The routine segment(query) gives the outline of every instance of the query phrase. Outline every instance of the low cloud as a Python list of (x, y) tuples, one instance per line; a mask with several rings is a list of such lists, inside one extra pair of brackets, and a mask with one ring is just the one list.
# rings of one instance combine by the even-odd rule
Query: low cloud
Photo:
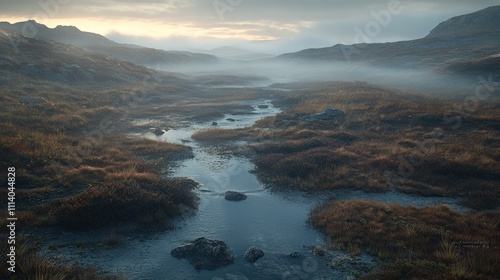
[(280, 52), (294, 51), (310, 47), (325, 47), (339, 43), (350, 44), (355, 43), (356, 29), (370, 31), (377, 36), (369, 36), (370, 42), (381, 42), (421, 38), (440, 22), (457, 15), (473, 12), (489, 6), (498, 4), (496, 0), (478, 0), (474, 1), (462, 0), (449, 1), (409, 0), (400, 0), (401, 13), (391, 15), (390, 22), (386, 25), (381, 25), (379, 30), (371, 22), (376, 21), (375, 14), (388, 9), (388, 5), (397, 0), (369, 0), (351, 1), (313, 0), (309, 1), (295, 0), (150, 0), (143, 1), (127, 0), (43, 0), (39, 1), (23, 0), (0, 0), (1, 7), (0, 16), (5, 19), (34, 18), (42, 23), (53, 26), (58, 24), (75, 25), (81, 29), (106, 35), (118, 41), (171, 49), (210, 47), (216, 47), (226, 45), (235, 45), (273, 53)]

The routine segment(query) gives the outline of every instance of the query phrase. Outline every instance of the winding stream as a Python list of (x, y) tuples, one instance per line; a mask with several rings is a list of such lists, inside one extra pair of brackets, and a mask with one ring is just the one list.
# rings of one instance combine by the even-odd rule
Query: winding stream
[[(383, 193), (369, 194), (359, 191), (341, 190), (318, 196), (295, 193), (278, 194), (267, 191), (251, 172), (252, 165), (246, 158), (226, 157), (215, 154), (191, 139), (192, 133), (200, 129), (212, 127), (212, 121), (170, 131), (159, 137), (151, 133), (143, 135), (152, 139), (186, 144), (192, 147), (196, 157), (187, 160), (174, 170), (172, 176), (191, 178), (201, 184), (199, 210), (193, 215), (175, 220), (175, 230), (160, 233), (138, 235), (128, 239), (122, 245), (108, 249), (88, 250), (68, 246), (57, 253), (67, 259), (86, 265), (94, 265), (106, 271), (123, 273), (129, 279), (183, 279), (227, 280), (236, 279), (351, 279), (349, 272), (335, 271), (329, 268), (324, 260), (311, 254), (307, 246), (321, 246), (324, 242), (324, 237), (317, 231), (307, 226), (305, 222), (311, 209), (326, 198), (333, 196), (338, 199), (362, 198), (418, 206), (424, 205), (447, 204), (457, 209), (456, 200), (451, 198), (430, 198), (394, 193)], [(185, 260), (178, 260), (170, 255), (170, 251), (177, 246), (200, 237), (221, 240), (230, 246), (237, 258), (234, 264), (214, 271), (197, 271)], [(259, 100), (248, 103), (256, 109), (252, 114), (240, 115), (227, 115), (216, 121), (221, 128), (239, 128), (253, 125), (260, 118), (277, 114), (280, 110), (272, 106), (271, 101)], [(102, 241), (110, 231), (94, 231), (82, 234), (69, 232), (52, 240), (55, 244), (79, 240), (93, 239), (87, 243)], [(252, 265), (243, 259), (243, 253), (252, 245), (265, 251), (265, 256)], [(246, 200), (239, 202), (232, 202), (224, 200), (224, 193), (229, 190), (243, 192), (249, 196)], [(362, 254), (359, 258), (368, 263), (373, 263), (371, 257)], [(296, 251), (302, 255), (298, 258), (292, 258), (287, 255)], [(269, 105), (269, 108), (257, 108), (263, 104)], [(343, 252), (332, 252), (341, 256)], [(231, 117), (236, 121), (227, 121)]]

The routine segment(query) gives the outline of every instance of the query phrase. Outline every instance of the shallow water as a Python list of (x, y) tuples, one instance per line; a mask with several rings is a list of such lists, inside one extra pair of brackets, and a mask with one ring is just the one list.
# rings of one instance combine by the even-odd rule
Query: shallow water
[[(322, 234), (304, 224), (310, 210), (322, 201), (331, 197), (341, 200), (357, 198), (419, 206), (445, 203), (457, 209), (455, 198), (443, 198), (421, 197), (396, 193), (382, 193), (370, 194), (359, 191), (343, 190), (314, 195), (290, 192), (278, 194), (267, 191), (250, 171), (254, 166), (245, 158), (219, 156), (190, 139), (191, 134), (197, 130), (212, 127), (212, 122), (195, 124), (191, 127), (171, 130), (160, 137), (150, 133), (142, 135), (152, 139), (180, 143), (193, 147), (195, 157), (185, 161), (171, 173), (172, 177), (187, 177), (195, 180), (201, 184), (199, 210), (193, 215), (178, 219), (174, 222), (176, 229), (161, 233), (134, 236), (116, 248), (95, 250), (68, 246), (59, 250), (57, 254), (81, 264), (97, 266), (107, 272), (121, 272), (129, 279), (269, 279), (350, 279), (350, 272), (335, 271), (329, 268), (324, 260), (312, 255), (305, 246), (320, 246), (325, 243)], [(235, 264), (213, 271), (197, 271), (185, 260), (177, 260), (170, 255), (170, 251), (179, 245), (200, 237), (221, 240), (227, 243), (237, 257)], [(279, 113), (279, 109), (273, 107), (269, 101), (261, 100), (248, 103), (256, 108), (252, 114), (242, 115), (228, 115), (217, 121), (219, 128), (236, 128), (250, 126), (258, 119)], [(83, 233), (67, 233), (51, 239), (52, 244), (73, 243), (77, 240), (91, 240), (86, 243), (95, 243), (103, 240), (110, 233), (102, 230)], [(266, 255), (254, 264), (247, 263), (243, 258), (244, 251), (253, 246), (262, 249)], [(224, 200), (224, 193), (229, 190), (243, 192), (249, 196), (246, 200), (239, 202), (232, 202)], [(295, 259), (286, 256), (295, 250), (303, 256)], [(374, 263), (369, 256), (363, 255), (358, 258), (368, 263)], [(259, 109), (257, 106), (263, 104), (269, 105), (268, 109)], [(342, 252), (333, 252), (329, 254), (343, 256)], [(237, 121), (226, 121), (230, 117)]]

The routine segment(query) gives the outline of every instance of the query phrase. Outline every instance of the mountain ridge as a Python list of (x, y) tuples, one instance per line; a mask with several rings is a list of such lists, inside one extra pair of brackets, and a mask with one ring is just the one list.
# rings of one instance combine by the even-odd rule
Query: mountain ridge
[[(451, 18), (437, 25), (426, 37), (418, 39), (405, 41), (382, 43), (365, 43), (350, 45), (339, 44), (324, 48), (306, 49), (296, 52), (283, 54), (275, 58), (282, 60), (325, 62), (345, 62), (349, 63), (356, 62), (376, 66), (388, 66), (398, 68), (410, 67), (415, 68), (437, 68), (442, 69), (446, 68), (445, 64), (451, 64), (457, 61), (465, 61), (475, 59), (482, 59), (497, 54), (500, 44), (500, 5), (490, 7), (476, 12)], [(481, 26), (486, 21), (487, 25)]]
[(96, 52), (121, 60), (144, 66), (157, 66), (163, 64), (170, 65), (190, 63), (195, 64), (201, 64), (218, 63), (219, 59), (215, 56), (207, 54), (202, 54), (183, 51), (168, 51), (135, 45), (118, 43), (109, 39), (102, 35), (94, 33), (82, 31), (74, 26), (65, 26), (59, 25), (54, 28), (50, 28), (33, 20), (14, 23), (0, 22), (0, 30), (5, 30), (18, 33), (25, 37), (74, 45), (87, 51)]

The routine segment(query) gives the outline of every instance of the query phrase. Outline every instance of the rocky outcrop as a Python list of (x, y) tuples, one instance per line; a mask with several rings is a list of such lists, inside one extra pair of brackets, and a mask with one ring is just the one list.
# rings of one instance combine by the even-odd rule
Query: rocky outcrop
[(229, 201), (241, 201), (246, 199), (247, 197), (246, 195), (238, 192), (232, 191), (227, 191), (225, 194), (225, 199)]
[(300, 120), (309, 122), (318, 121), (324, 121), (331, 120), (340, 119), (344, 118), (345, 114), (345, 112), (341, 110), (333, 108), (327, 108), (322, 112), (305, 116), (301, 117)]
[(171, 251), (172, 256), (179, 259), (187, 259), (197, 269), (203, 269), (212, 270), (232, 264), (236, 258), (232, 254), (231, 250), (224, 242), (216, 240), (212, 240), (202, 237), (180, 246)]
[(254, 247), (251, 247), (246, 251), (244, 255), (244, 259), (249, 262), (252, 263), (256, 262), (256, 261), (261, 258), (266, 254), (260, 249), (258, 249)]

